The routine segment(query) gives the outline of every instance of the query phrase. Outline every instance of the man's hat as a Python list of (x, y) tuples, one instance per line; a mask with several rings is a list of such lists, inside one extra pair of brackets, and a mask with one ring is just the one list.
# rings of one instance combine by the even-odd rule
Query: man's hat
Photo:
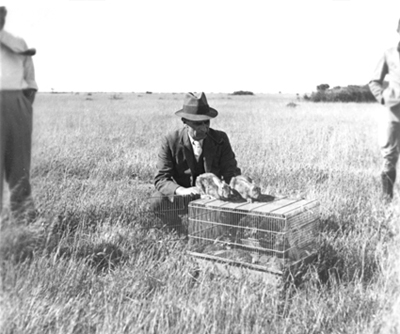
[(202, 92), (199, 97), (193, 93), (187, 93), (184, 100), (183, 108), (174, 113), (175, 115), (182, 118), (193, 121), (199, 121), (208, 120), (217, 116), (218, 114), (217, 110), (213, 109), (214, 108), (209, 107), (205, 94)]

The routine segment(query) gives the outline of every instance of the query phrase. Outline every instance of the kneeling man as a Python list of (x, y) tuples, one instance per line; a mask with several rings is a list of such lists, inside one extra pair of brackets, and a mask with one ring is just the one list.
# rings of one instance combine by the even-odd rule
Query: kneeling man
[(183, 127), (168, 134), (163, 139), (158, 153), (157, 172), (154, 183), (157, 190), (152, 199), (152, 208), (166, 225), (179, 229), (181, 225), (179, 215), (186, 214), (188, 203), (192, 200), (200, 197), (199, 191), (195, 186), (196, 177), (204, 173), (211, 172), (229, 184), (232, 177), (241, 174), (233, 151), (226, 133), (210, 128), (210, 120), (218, 115), (217, 109), (209, 107), (205, 94), (188, 93), (185, 97), (183, 108), (174, 113), (183, 121)]

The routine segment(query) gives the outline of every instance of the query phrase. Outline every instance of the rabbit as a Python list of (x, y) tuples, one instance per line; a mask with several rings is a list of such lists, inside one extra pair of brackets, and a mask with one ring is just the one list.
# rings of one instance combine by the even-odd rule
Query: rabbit
[(230, 198), (231, 194), (231, 190), (228, 184), (224, 181), (218, 178), (215, 174), (211, 173), (205, 173), (200, 175), (196, 179), (196, 186), (200, 191), (201, 195), (206, 195), (213, 198), (218, 199), (226, 200)]
[(252, 202), (256, 201), (260, 198), (261, 194), (261, 190), (259, 186), (255, 185), (253, 181), (250, 177), (240, 175), (232, 178), (229, 185), (231, 189), (238, 192), (242, 197), (244, 199), (248, 201), (248, 202)]

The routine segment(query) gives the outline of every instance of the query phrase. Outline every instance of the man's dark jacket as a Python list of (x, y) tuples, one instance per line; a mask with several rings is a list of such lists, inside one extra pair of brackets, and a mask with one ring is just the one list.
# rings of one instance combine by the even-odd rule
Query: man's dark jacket
[[(196, 160), (194, 156), (192, 146), (189, 140), (187, 127), (169, 133), (163, 140), (158, 155), (157, 167), (158, 171), (155, 177), (155, 186), (158, 191), (166, 196), (170, 196), (174, 195), (175, 191), (179, 186), (188, 187), (194, 186)], [(226, 182), (229, 183), (233, 176), (240, 175), (241, 171), (237, 166), (237, 162), (226, 133), (216, 130), (210, 128), (207, 136), (203, 142), (203, 151), (202, 156), (204, 167), (204, 171), (213, 173)]]

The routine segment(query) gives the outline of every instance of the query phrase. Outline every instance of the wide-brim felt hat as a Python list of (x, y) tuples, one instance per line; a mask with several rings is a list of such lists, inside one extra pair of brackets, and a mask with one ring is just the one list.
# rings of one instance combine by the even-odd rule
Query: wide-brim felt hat
[(209, 120), (216, 117), (218, 114), (217, 110), (209, 106), (204, 92), (199, 95), (192, 93), (187, 93), (184, 100), (183, 108), (174, 113), (175, 115), (182, 118), (193, 121), (200, 121)]

